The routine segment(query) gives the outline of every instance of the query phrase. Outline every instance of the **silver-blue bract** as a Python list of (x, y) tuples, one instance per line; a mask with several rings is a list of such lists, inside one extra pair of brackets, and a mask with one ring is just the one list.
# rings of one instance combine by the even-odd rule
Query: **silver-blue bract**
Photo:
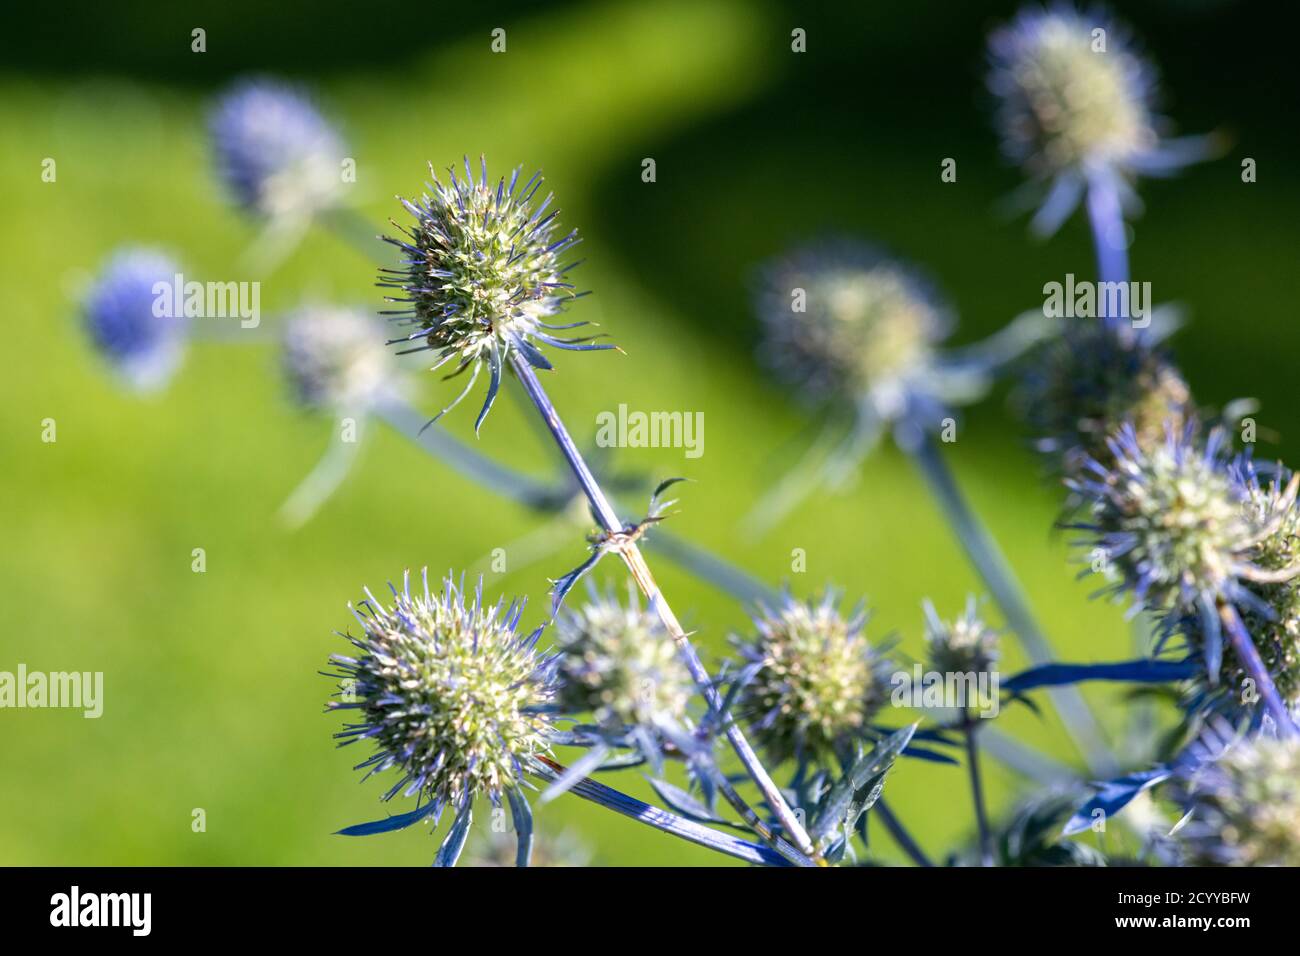
[(184, 316), (174, 316), (172, 287), (180, 270), (168, 256), (155, 250), (143, 248), (125, 248), (114, 253), (93, 283), (83, 301), (83, 318), (94, 345), (129, 386), (140, 391), (156, 390), (168, 382), (185, 353), (188, 323)]
[(304, 94), (293, 88), (271, 80), (257, 79), (240, 82), (222, 97), (212, 112), (209, 124), (218, 173), (234, 201), (244, 209), (267, 219), (303, 219), (336, 203), (343, 186), (345, 148), (340, 137)]

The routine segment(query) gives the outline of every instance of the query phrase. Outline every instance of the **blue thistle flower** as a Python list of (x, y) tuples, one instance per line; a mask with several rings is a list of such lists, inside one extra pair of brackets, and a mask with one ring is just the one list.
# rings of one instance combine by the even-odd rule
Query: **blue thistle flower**
[(304, 219), (336, 203), (343, 187), (341, 163), (346, 150), (338, 133), (301, 91), (267, 78), (240, 81), (218, 101), (208, 121), (219, 175), (236, 204), (253, 214), (270, 219)]
[(361, 310), (340, 307), (312, 305), (297, 310), (286, 320), (283, 333), (282, 366), (293, 395), (302, 406), (316, 410), (364, 410), (382, 397), (392, 386), (397, 371), (392, 356), (384, 346), (382, 325)]
[(920, 274), (864, 243), (842, 240), (806, 245), (769, 264), (761, 273), (756, 305), (764, 329), (758, 357), (808, 405), (850, 405), (861, 415), (883, 423), (914, 414), (936, 423), (943, 403), (933, 390), (941, 381), (936, 345), (950, 333), (954, 321), (950, 311)]
[(754, 636), (731, 638), (742, 658), (736, 711), (752, 728), (757, 741), (777, 764), (793, 758), (801, 763), (816, 761), (832, 755), (842, 759), (870, 730), (870, 719), (889, 701), (891, 663), (865, 636), (866, 612), (860, 605), (846, 617), (839, 612), (837, 594), (828, 588), (820, 599), (801, 603), (786, 592), (775, 609), (760, 605), (753, 619)]
[(1108, 440), (1126, 422), (1131, 425), (1136, 439), (1145, 448), (1162, 443), (1167, 431), (1181, 433), (1195, 412), (1189, 387), (1156, 338), (1121, 324), (1086, 321), (1067, 324), (1064, 335), (1041, 348), (1025, 378), (1020, 399), (1026, 417), (1037, 435), (1036, 447), (1051, 460), (1053, 469), (1066, 477), (1077, 477), (1088, 460), (1109, 462)]
[(629, 734), (634, 744), (641, 744), (648, 757), (654, 757), (659, 749), (654, 740), (665, 732), (674, 735), (688, 724), (688, 707), (696, 689), (690, 675), (656, 613), (641, 605), (635, 586), (631, 584), (626, 605), (613, 593), (591, 592), (590, 599), (576, 610), (566, 608), (556, 619), (557, 676), (560, 686), (556, 702), (560, 712), (574, 714), (590, 713), (601, 732), (618, 738)]
[(565, 276), (577, 263), (562, 264), (560, 257), (579, 241), (576, 229), (556, 237), (558, 210), (549, 211), (552, 193), (534, 208), (533, 200), (544, 181), (539, 171), (520, 184), (520, 169), (490, 185), (484, 158), (476, 179), (466, 156), (463, 179), (449, 166), (447, 184), (440, 181), (430, 165), (431, 183), (418, 201), (399, 200), (416, 221), (413, 228), (401, 228), (404, 238), (385, 237), (405, 255), (400, 268), (381, 270), (379, 285), (404, 293), (387, 299), (407, 307), (383, 313), (414, 329), (395, 343), (423, 342), (409, 351), (437, 351), (435, 370), (454, 361), (449, 379), (470, 371), (467, 386), (434, 420), (454, 408), (473, 387), (482, 368), (488, 366), (490, 381), (486, 398), (475, 424), (477, 432), (496, 398), (504, 365), (514, 350), (534, 368), (553, 368), (537, 346), (543, 344), (576, 351), (607, 349), (613, 345), (592, 343), (594, 337), (564, 338), (554, 333), (584, 326), (586, 322), (551, 324), (568, 302), (581, 296)]
[(1209, 154), (1206, 142), (1200, 139), (1166, 140), (1160, 135), (1166, 123), (1155, 113), (1158, 86), (1155, 68), (1137, 52), (1129, 32), (1096, 12), (1082, 13), (1063, 3), (1045, 9), (1028, 7), (990, 36), (988, 86), (998, 101), (996, 120), (1005, 154), (1035, 181), (1052, 186), (1034, 222), (1039, 231), (1049, 235), (1072, 213), (1090, 180), (1104, 179), (1131, 206), (1135, 201), (1127, 182), (1138, 174), (1166, 175)]
[(1089, 459), (1082, 476), (1066, 483), (1089, 503), (1088, 521), (1074, 526), (1089, 533), (1084, 543), (1100, 550), (1120, 579), (1115, 587), (1130, 590), (1137, 605), (1151, 610), (1197, 610), (1221, 597), (1238, 601), (1247, 595), (1239, 580), (1251, 571), (1247, 557), (1257, 532), (1245, 509), (1246, 495), (1239, 483), (1233, 481), (1223, 454), (1224, 433), (1216, 428), (1203, 445), (1199, 440), (1194, 421), (1179, 431), (1168, 430), (1164, 442), (1145, 446), (1130, 422), (1107, 441), (1109, 464)]
[(945, 674), (984, 673), (994, 670), (999, 656), (999, 637), (997, 632), (988, 627), (979, 615), (975, 599), (970, 597), (962, 615), (950, 621), (940, 619), (932, 603), (927, 600), (923, 606), (926, 622), (926, 639), (931, 670)]
[[(138, 391), (150, 391), (162, 387), (176, 370), (185, 352), (188, 324), (184, 316), (172, 316), (171, 286), (180, 270), (167, 255), (150, 249), (131, 247), (116, 251), (94, 281), (83, 302), (83, 319), (94, 345), (127, 384)], [(154, 288), (159, 283), (166, 283), (168, 292), (161, 296)]]
[(542, 628), (522, 637), (517, 634), (523, 603), (484, 605), (481, 578), (472, 596), (447, 577), (440, 592), (430, 592), (426, 569), (422, 588), (412, 593), (409, 572), (387, 608), (371, 594), (353, 612), (362, 629), (361, 637), (346, 636), (360, 653), (330, 657), (341, 681), (339, 699), (328, 704), (331, 710), (356, 710), (360, 719), (335, 735), (341, 746), (370, 739), (376, 752), (356, 766), (366, 777), (395, 767), (401, 776), (382, 798), (385, 802), (398, 795), (417, 796), (422, 805), (410, 813), (340, 831), (347, 835), (362, 835), (402, 828), (431, 816), (436, 823), (444, 807), (457, 814), (438, 856), (438, 863), (455, 863), (469, 829), (473, 799), (484, 796), (499, 806), (503, 795), (510, 801), (523, 855), (525, 837), (531, 841), (531, 815), (521, 789), (537, 757), (547, 752), (554, 736), (550, 713), (555, 692), (554, 661), (535, 650)]
[(1172, 779), (1169, 792), (1187, 813), (1173, 833), (1182, 863), (1197, 866), (1300, 866), (1300, 737), (1290, 736), (1279, 739), (1265, 734), (1235, 741), (1216, 759), (1190, 764)]

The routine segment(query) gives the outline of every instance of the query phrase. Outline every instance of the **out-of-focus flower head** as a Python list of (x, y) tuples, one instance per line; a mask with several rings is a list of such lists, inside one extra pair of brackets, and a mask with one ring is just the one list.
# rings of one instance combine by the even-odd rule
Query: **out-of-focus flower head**
[(297, 310), (286, 321), (283, 334), (282, 365), (293, 395), (302, 406), (316, 410), (363, 410), (381, 397), (386, 390), (395, 386), (396, 364), (385, 346), (383, 326), (361, 310), (327, 305), (310, 305)]
[(172, 285), (180, 269), (168, 256), (152, 249), (129, 247), (115, 252), (97, 276), (83, 301), (83, 319), (95, 347), (129, 386), (140, 391), (155, 391), (170, 379), (184, 356), (189, 324), (183, 315), (174, 315)]
[(1069, 323), (1063, 336), (1046, 343), (1038, 350), (1024, 383), (1020, 403), (1037, 436), (1036, 447), (1052, 460), (1052, 470), (1068, 478), (1079, 476), (1087, 461), (1109, 462), (1109, 440), (1125, 422), (1131, 424), (1137, 443), (1146, 448), (1162, 443), (1169, 429), (1180, 434), (1194, 413), (1189, 386), (1154, 338), (1122, 324), (1086, 320)]
[(801, 602), (787, 594), (776, 608), (760, 607), (753, 620), (754, 634), (749, 638), (734, 637), (733, 642), (743, 659), (737, 710), (752, 728), (756, 739), (776, 764), (789, 759), (813, 762), (829, 756), (842, 756), (870, 730), (870, 718), (889, 700), (891, 663), (865, 636), (866, 613), (860, 606), (846, 617), (838, 611), (836, 594), (828, 589), (820, 600)]
[(430, 165), (431, 182), (418, 201), (400, 200), (415, 220), (413, 228), (400, 227), (403, 238), (388, 238), (405, 256), (399, 268), (381, 270), (379, 286), (400, 290), (387, 300), (404, 306), (384, 313), (414, 329), (396, 342), (421, 343), (409, 351), (432, 350), (439, 356), (432, 369), (455, 363), (449, 378), (471, 372), (466, 388), (438, 416), (456, 406), (472, 388), (485, 365), (491, 373), (487, 396), (475, 425), (480, 427), (498, 393), (503, 365), (516, 352), (532, 367), (547, 369), (553, 367), (537, 346), (543, 344), (576, 351), (614, 348), (591, 342), (592, 337), (564, 338), (555, 333), (583, 326), (585, 322), (558, 324), (550, 322), (578, 293), (565, 276), (576, 263), (563, 264), (560, 257), (579, 241), (576, 229), (556, 237), (558, 210), (549, 211), (552, 194), (534, 208), (533, 200), (544, 180), (539, 172), (520, 183), (520, 168), (493, 184), (488, 181), (485, 159), (476, 178), (466, 157), (462, 179), (449, 166), (447, 183), (440, 181)]
[(1005, 154), (1035, 180), (1052, 186), (1034, 225), (1048, 235), (1075, 209), (1088, 181), (1096, 177), (1110, 178), (1130, 206), (1137, 202), (1126, 182), (1138, 174), (1165, 175), (1205, 157), (1210, 152), (1204, 139), (1162, 139), (1167, 123), (1154, 112), (1158, 89), (1156, 69), (1138, 53), (1128, 31), (1097, 12), (1080, 12), (1064, 2), (1047, 8), (1028, 7), (990, 36), (988, 87), (997, 99), (996, 121)]
[(655, 734), (660, 728), (684, 725), (694, 686), (672, 640), (654, 612), (641, 606), (634, 588), (630, 588), (626, 605), (612, 593), (600, 594), (593, 590), (588, 601), (575, 610), (566, 608), (556, 619), (557, 674), (560, 684), (557, 702), (560, 712), (575, 714), (591, 713), (597, 726), (607, 732), (624, 733), (638, 729)]
[(240, 81), (221, 97), (210, 115), (209, 127), (220, 177), (235, 203), (250, 212), (269, 219), (302, 220), (337, 203), (344, 184), (342, 165), (346, 151), (339, 134), (300, 90), (267, 78)]
[(990, 672), (995, 668), (999, 653), (998, 633), (987, 626), (979, 615), (975, 599), (970, 597), (963, 614), (951, 621), (941, 620), (931, 602), (925, 601), (926, 635), (931, 669), (942, 674), (962, 674)]
[(348, 638), (357, 650), (351, 655), (331, 655), (341, 689), (329, 709), (356, 711), (357, 719), (335, 735), (341, 745), (370, 740), (376, 752), (357, 766), (368, 776), (395, 768), (401, 776), (382, 798), (418, 796), (423, 805), (411, 814), (343, 830), (348, 835), (361, 835), (406, 826), (449, 808), (458, 815), (439, 856), (453, 863), (463, 846), (474, 798), (487, 796), (495, 805), (508, 796), (520, 833), (531, 834), (531, 819), (520, 821), (526, 806), (520, 788), (533, 761), (549, 749), (552, 732), (550, 711), (555, 692), (554, 661), (535, 650), (541, 628), (524, 637), (516, 633), (524, 605), (484, 604), (481, 584), (469, 595), (448, 576), (441, 591), (430, 592), (426, 570), (422, 587), (412, 591), (409, 572), (401, 589), (393, 588), (390, 608), (370, 594), (353, 612), (363, 631)]
[(761, 274), (756, 308), (764, 327), (759, 357), (809, 405), (846, 405), (885, 423), (911, 413), (932, 413), (940, 402), (932, 391), (938, 380), (936, 346), (952, 330), (952, 314), (918, 273), (865, 244), (844, 240), (806, 245), (769, 264)]
[(1184, 863), (1197, 866), (1300, 866), (1300, 739), (1292, 734), (1281, 739), (1263, 733), (1234, 743), (1218, 759), (1191, 766), (1172, 781), (1171, 794), (1188, 813), (1174, 835)]

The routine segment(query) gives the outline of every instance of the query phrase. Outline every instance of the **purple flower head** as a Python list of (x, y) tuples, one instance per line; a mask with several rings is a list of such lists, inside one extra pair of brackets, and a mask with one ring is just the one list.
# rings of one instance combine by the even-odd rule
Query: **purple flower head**
[(990, 35), (988, 87), (997, 99), (996, 122), (1007, 158), (1020, 165), (1034, 181), (1052, 184), (1035, 225), (1049, 234), (1074, 210), (1089, 180), (1105, 177), (1130, 205), (1136, 204), (1127, 181), (1138, 175), (1167, 175), (1210, 154), (1209, 142), (1203, 138), (1172, 140), (1161, 138), (1167, 124), (1155, 111), (1158, 89), (1156, 69), (1138, 53), (1129, 32), (1097, 11), (1079, 11), (1064, 2), (1046, 8), (1026, 7), (1010, 22)]
[(210, 115), (209, 126), (219, 175), (234, 201), (243, 208), (265, 218), (303, 218), (336, 202), (343, 185), (341, 165), (346, 150), (336, 130), (325, 120), (303, 93), (274, 81), (257, 79), (241, 81), (221, 98)]
[(150, 391), (162, 387), (176, 370), (184, 354), (188, 324), (184, 317), (172, 315), (172, 284), (180, 270), (168, 256), (155, 250), (131, 247), (115, 252), (93, 283), (83, 302), (83, 317), (93, 343), (127, 384), (140, 391)]

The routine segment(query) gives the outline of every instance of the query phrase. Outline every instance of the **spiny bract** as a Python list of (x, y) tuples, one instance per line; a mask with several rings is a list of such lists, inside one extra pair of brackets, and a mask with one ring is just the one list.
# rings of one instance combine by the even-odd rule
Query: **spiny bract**
[(864, 633), (866, 614), (860, 607), (847, 618), (838, 612), (836, 595), (828, 590), (820, 601), (800, 602), (787, 595), (776, 609), (761, 608), (754, 620), (755, 636), (750, 640), (733, 640), (753, 672), (741, 690), (738, 708), (753, 728), (756, 737), (776, 763), (792, 758), (812, 760), (842, 751), (867, 731), (870, 719), (889, 698), (889, 663), (868, 641)]
[(364, 408), (379, 398), (395, 375), (394, 360), (384, 345), (383, 330), (376, 320), (357, 310), (333, 306), (310, 306), (298, 310), (286, 320), (283, 338), (282, 365), (294, 398), (309, 409), (340, 410)]
[(559, 313), (568, 301), (581, 295), (564, 276), (576, 263), (562, 265), (560, 256), (579, 241), (575, 229), (555, 239), (558, 210), (548, 212), (552, 194), (533, 209), (532, 200), (544, 181), (538, 172), (519, 185), (520, 168), (491, 186), (483, 159), (477, 181), (466, 157), (464, 179), (449, 167), (447, 184), (439, 180), (430, 165), (430, 190), (417, 201), (399, 200), (416, 221), (413, 228), (401, 228), (405, 238), (386, 238), (405, 255), (400, 268), (381, 270), (379, 285), (404, 293), (387, 299), (407, 307), (384, 313), (416, 328), (397, 342), (425, 342), (411, 351), (432, 350), (440, 355), (433, 369), (455, 361), (451, 377), (473, 370), (464, 391), (442, 412), (450, 410), (471, 390), (483, 365), (487, 365), (491, 377), (487, 398), (475, 425), (480, 426), (497, 394), (504, 362), (515, 352), (536, 368), (552, 368), (535, 343), (576, 350), (612, 348), (583, 339), (560, 338), (552, 333), (587, 323), (550, 324), (547, 320)]
[(1236, 743), (1214, 762), (1202, 764), (1174, 784), (1173, 794), (1191, 814), (1175, 836), (1186, 864), (1201, 866), (1300, 866), (1300, 738), (1289, 736), (1279, 739), (1264, 734)]
[(666, 724), (681, 725), (694, 689), (690, 675), (681, 661), (675, 645), (655, 614), (641, 606), (634, 591), (630, 591), (626, 606), (612, 594), (596, 595), (576, 610), (565, 610), (556, 621), (556, 648), (558, 652), (559, 708), (564, 713), (591, 713), (601, 729), (615, 730), (638, 726), (652, 728)]
[(448, 577), (440, 594), (429, 591), (426, 571), (423, 588), (412, 592), (408, 573), (402, 590), (393, 589), (392, 607), (386, 608), (370, 594), (353, 612), (364, 629), (361, 637), (348, 637), (360, 653), (356, 656), (332, 655), (342, 691), (330, 709), (353, 709), (363, 718), (335, 735), (345, 744), (372, 739), (377, 753), (357, 766), (368, 775), (397, 767), (402, 776), (383, 798), (421, 793), (435, 807), (465, 808), (476, 795), (498, 800), (504, 790), (518, 788), (533, 756), (547, 751), (550, 726), (547, 711), (554, 695), (553, 663), (534, 649), (540, 630), (521, 638), (516, 632), (523, 605), (483, 604), (479, 587), (470, 597)]
[(171, 315), (172, 285), (180, 270), (168, 256), (150, 249), (130, 247), (116, 251), (93, 283), (83, 301), (83, 320), (96, 348), (128, 385), (140, 391), (156, 390), (169, 380), (184, 355), (188, 324), (184, 317)]
[(257, 79), (240, 82), (222, 97), (211, 114), (209, 124), (220, 177), (239, 206), (266, 218), (302, 218), (336, 203), (343, 188), (345, 149), (336, 130), (324, 119), (305, 95), (293, 88), (271, 80)]

